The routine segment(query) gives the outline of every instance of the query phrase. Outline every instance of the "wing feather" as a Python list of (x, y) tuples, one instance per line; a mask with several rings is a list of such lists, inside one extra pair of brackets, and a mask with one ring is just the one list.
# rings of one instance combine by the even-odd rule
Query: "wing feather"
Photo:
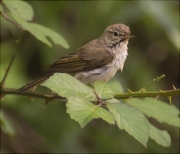
[(104, 44), (99, 44), (97, 43), (101, 43), (97, 41), (99, 40), (94, 40), (89, 43), (78, 49), (76, 52), (63, 57), (62, 57), (55, 62), (51, 65), (49, 67), (46, 71), (47, 73), (51, 72), (53, 73), (58, 72), (65, 73), (74, 74), (78, 72), (82, 72), (91, 70), (102, 67), (103, 66), (112, 61), (113, 57), (103, 45)]

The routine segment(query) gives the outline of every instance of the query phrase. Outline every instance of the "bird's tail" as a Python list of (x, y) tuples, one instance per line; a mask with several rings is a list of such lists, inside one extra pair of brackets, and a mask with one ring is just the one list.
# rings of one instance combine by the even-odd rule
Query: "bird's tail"
[(50, 77), (48, 76), (42, 76), (38, 78), (25, 85), (19, 89), (17, 90), (17, 94), (19, 94), (33, 87), (42, 83), (47, 79)]

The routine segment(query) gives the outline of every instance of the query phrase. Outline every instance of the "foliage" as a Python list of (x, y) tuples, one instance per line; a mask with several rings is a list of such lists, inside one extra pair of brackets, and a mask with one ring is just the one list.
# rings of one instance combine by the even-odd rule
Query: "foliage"
[[(100, 118), (106, 121), (111, 124), (114, 124), (114, 120), (115, 120), (119, 128), (127, 131), (131, 135), (135, 138), (146, 147), (149, 136), (159, 144), (166, 147), (170, 146), (170, 138), (168, 133), (160, 130), (151, 125), (150, 124), (145, 116), (152, 117), (161, 122), (165, 122), (172, 125), (179, 127), (180, 118), (178, 116), (180, 111), (176, 107), (169, 105), (163, 103), (163, 102), (157, 100), (156, 105), (153, 105), (152, 99), (141, 100), (137, 99), (132, 99), (130, 103), (126, 104), (121, 103), (120, 101), (113, 98), (113, 94), (111, 89), (104, 83), (97, 80), (94, 85), (94, 90), (90, 90), (87, 86), (83, 84), (73, 77), (67, 74), (61, 73), (56, 73), (42, 84), (61, 96), (66, 97), (68, 101), (66, 105), (67, 107), (67, 113), (70, 114), (71, 118), (77, 121), (83, 127), (92, 120), (96, 118)], [(101, 106), (106, 107), (106, 109), (102, 108)], [(107, 101), (103, 101), (104, 98)], [(127, 105), (130, 104), (131, 106)], [(136, 107), (137, 109), (133, 108)], [(163, 137), (165, 140), (164, 142)]]
[(161, 123), (164, 122), (170, 125), (177, 126), (175, 127), (180, 127), (179, 110), (174, 106), (169, 105), (164, 102), (159, 100), (155, 100), (151, 98), (148, 98), (144, 99), (132, 99), (128, 104), (136, 108), (146, 115), (146, 116), (154, 118)]
[(11, 17), (24, 29), (28, 31), (37, 38), (37, 39), (50, 46), (52, 46), (52, 45), (48, 40), (46, 37), (50, 37), (54, 43), (63, 46), (64, 48), (68, 48), (69, 46), (65, 40), (57, 33), (50, 29), (45, 27), (38, 24), (26, 22), (32, 20), (34, 14), (31, 6), (27, 3), (23, 1), (18, 0), (12, 1), (5, 0), (4, 2), (5, 6), (9, 9)]

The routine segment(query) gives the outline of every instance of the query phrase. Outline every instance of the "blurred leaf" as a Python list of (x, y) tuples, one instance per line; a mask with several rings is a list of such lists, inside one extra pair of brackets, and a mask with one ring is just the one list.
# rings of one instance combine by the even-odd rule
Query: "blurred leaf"
[(109, 112), (101, 107), (100, 107), (97, 105), (95, 105), (84, 99), (78, 96), (73, 96), (69, 98), (68, 97), (68, 102), (66, 103), (67, 109), (67, 113), (69, 113), (72, 119), (73, 119), (80, 123), (80, 124), (82, 128), (88, 123), (92, 120), (95, 119), (100, 118), (104, 120), (110, 124), (114, 124), (115, 123), (113, 115)]
[(3, 9), (1, 3), (0, 6), (0, 12), (3, 12)]
[(13, 14), (27, 21), (33, 20), (32, 19), (34, 14), (31, 5), (30, 5), (24, 1), (16, 0), (4, 0), (3, 2), (6, 6), (12, 13)]
[[(29, 23), (15, 15), (12, 14), (12, 16), (16, 22), (20, 24), (24, 29), (28, 31), (37, 38), (37, 39), (50, 46), (52, 46), (52, 44), (48, 41), (46, 37), (48, 36), (49, 37), (54, 41), (54, 43), (58, 44), (65, 48), (68, 48), (68, 45), (64, 39), (58, 34), (48, 28), (42, 26), (37, 24), (31, 23)], [(59, 39), (59, 41), (55, 40), (58, 39)]]
[(56, 73), (53, 75), (42, 84), (43, 86), (47, 87), (59, 95), (63, 97), (69, 97), (73, 95), (77, 94), (83, 97), (84, 98), (91, 100), (95, 99), (95, 96), (91, 89), (87, 86), (82, 83), (78, 80), (70, 75), (65, 73)]
[(10, 136), (14, 136), (15, 135), (15, 131), (13, 127), (12, 126), (12, 125), (9, 120), (5, 117), (2, 111), (0, 109), (0, 124), (1, 128), (4, 133), (9, 135)]
[(35, 29), (39, 30), (43, 35), (44, 33), (44, 36), (49, 37), (52, 39), (55, 44), (63, 46), (65, 48), (69, 48), (69, 46), (62, 36), (50, 29), (40, 25), (39, 24), (31, 23), (31, 27), (32, 25)]
[(115, 80), (110, 80), (107, 84), (113, 92), (115, 94), (123, 93), (123, 88), (119, 81)]
[(168, 131), (164, 131), (160, 130), (154, 126), (152, 124), (149, 131), (150, 133), (150, 138), (154, 140), (156, 143), (165, 147), (169, 147), (171, 144), (171, 140), (170, 135), (166, 132)]
[(94, 87), (96, 92), (101, 99), (104, 99), (113, 98), (113, 92), (106, 83), (105, 83), (101, 81), (97, 81), (94, 83)]
[(136, 139), (146, 147), (147, 147), (147, 142), (149, 137), (149, 133), (150, 125), (146, 117), (139, 111), (132, 107), (122, 103), (119, 101), (115, 99), (112, 99), (107, 101), (108, 102), (107, 106), (111, 113), (113, 113), (114, 116), (117, 124), (120, 129), (124, 129), (125, 130)]
[(179, 111), (176, 107), (165, 103), (165, 102), (158, 100), (155, 101), (153, 98), (139, 99), (133, 98), (128, 104), (136, 108), (149, 117), (153, 117), (154, 118), (158, 121), (160, 122), (164, 122), (171, 125), (175, 126), (180, 127), (180, 118), (178, 117), (179, 115)]
[(153, 2), (155, 1), (139, 1), (140, 6), (144, 11), (144, 12), (148, 14), (157, 25), (158, 23), (160, 27), (164, 30), (167, 35), (167, 36), (169, 39), (174, 45), (177, 49), (180, 49), (179, 36), (179, 32), (178, 27), (177, 27), (174, 25), (173, 16), (172, 17), (170, 11), (168, 7), (169, 7), (166, 3), (159, 1)]

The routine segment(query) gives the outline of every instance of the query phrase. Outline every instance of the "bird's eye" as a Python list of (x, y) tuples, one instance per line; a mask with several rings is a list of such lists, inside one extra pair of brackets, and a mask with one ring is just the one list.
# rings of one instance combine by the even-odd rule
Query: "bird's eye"
[(114, 36), (118, 36), (118, 32), (114, 32)]

